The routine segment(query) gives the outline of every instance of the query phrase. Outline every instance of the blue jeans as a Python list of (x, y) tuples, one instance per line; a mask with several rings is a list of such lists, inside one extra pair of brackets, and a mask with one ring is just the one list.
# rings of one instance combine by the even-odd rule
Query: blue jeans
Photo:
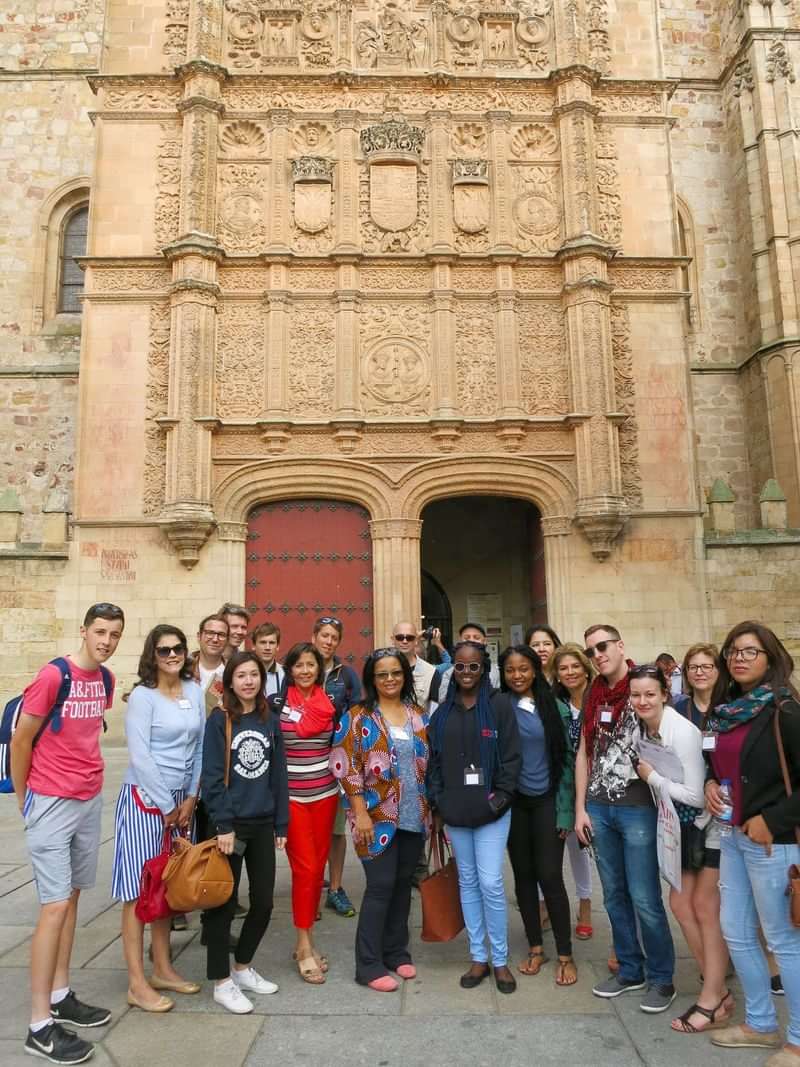
[(758, 937), (759, 924), (762, 929), (768, 946), (776, 957), (785, 991), (789, 1020), (786, 1037), (787, 1042), (800, 1045), (800, 932), (791, 925), (789, 899), (785, 894), (790, 863), (800, 863), (800, 846), (773, 844), (771, 857), (767, 855), (765, 848), (752, 842), (740, 829), (735, 828), (732, 834), (721, 839), (720, 885), (722, 930), (745, 995), (746, 1023), (755, 1030), (765, 1032), (777, 1030), (778, 1022), (770, 987), (770, 977), (767, 962)]
[[(639, 982), (646, 978), (651, 985), (668, 985), (672, 983), (675, 959), (673, 942), (664, 907), (658, 866), (656, 833), (657, 813), (654, 807), (611, 805), (589, 802), (586, 809), (592, 822), (596, 859), (603, 890), (604, 905), (610, 920), (615, 951), (620, 964), (619, 977), (625, 980)], [(637, 919), (641, 935), (643, 951), (637, 933)]]
[(510, 808), (501, 818), (477, 828), (447, 826), (446, 830), (454, 851), (458, 872), (460, 896), (463, 913), (470, 944), (470, 954), (473, 962), (488, 963), (488, 956), (486, 942), (488, 931), (493, 967), (505, 966), (508, 960), (507, 905), (503, 876), (505, 853), (511, 819)]

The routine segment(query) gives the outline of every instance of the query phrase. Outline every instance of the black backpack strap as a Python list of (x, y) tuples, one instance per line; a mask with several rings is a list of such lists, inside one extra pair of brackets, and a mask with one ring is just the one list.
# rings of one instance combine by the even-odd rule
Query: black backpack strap
[[(112, 690), (112, 678), (111, 673), (108, 668), (103, 665), (100, 665), (100, 671), (102, 676), (105, 692), (106, 702), (107, 704)], [(102, 722), (103, 733), (107, 732), (108, 726), (104, 712)]]

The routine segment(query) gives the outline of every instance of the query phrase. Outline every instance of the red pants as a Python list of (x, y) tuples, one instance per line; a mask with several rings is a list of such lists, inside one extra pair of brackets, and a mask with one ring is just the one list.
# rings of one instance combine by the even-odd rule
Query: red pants
[(290, 800), (290, 814), (286, 849), (292, 873), (292, 897), (293, 921), (296, 928), (307, 930), (313, 926), (318, 910), (325, 867), (328, 857), (333, 827), (340, 796), (336, 795), (307, 803)]

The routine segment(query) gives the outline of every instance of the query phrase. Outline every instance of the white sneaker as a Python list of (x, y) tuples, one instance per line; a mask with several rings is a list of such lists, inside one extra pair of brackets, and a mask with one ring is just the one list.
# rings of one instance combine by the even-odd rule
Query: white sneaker
[(278, 985), (264, 978), (255, 971), (251, 966), (244, 970), (232, 969), (232, 978), (239, 988), (245, 990), (264, 995), (275, 994), (278, 990)]
[(213, 998), (216, 1003), (220, 1004), (229, 1011), (236, 1014), (246, 1014), (252, 1012), (254, 1007), (250, 1000), (244, 995), (234, 981), (229, 980), (221, 985), (215, 985), (214, 989)]

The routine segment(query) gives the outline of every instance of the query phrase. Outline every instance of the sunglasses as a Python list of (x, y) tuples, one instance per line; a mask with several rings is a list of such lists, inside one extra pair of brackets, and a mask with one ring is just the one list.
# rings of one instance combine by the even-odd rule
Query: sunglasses
[(158, 657), (162, 659), (167, 659), (170, 655), (183, 656), (186, 654), (186, 646), (179, 642), (178, 644), (169, 646), (158, 646), (155, 648), (155, 652)]
[(636, 678), (649, 677), (660, 680), (663, 676), (663, 672), (659, 666), (647, 664), (633, 667), (628, 675), (630, 679)]
[(594, 647), (585, 649), (584, 651), (586, 656), (591, 660), (598, 652), (603, 653), (612, 645), (619, 643), (615, 640), (605, 640), (597, 643)]
[(395, 634), (393, 638), (397, 641), (406, 641), (411, 642), (416, 640), (417, 634)]
[(376, 680), (385, 681), (403, 678), (403, 671), (400, 669), (382, 672), (376, 672), (374, 676)]
[(93, 605), (86, 614), (91, 614), (96, 617), (120, 619), (125, 617), (122, 610), (119, 606), (106, 602), (102, 602)]
[(482, 669), (482, 664), (474, 662), (466, 663), (456, 662), (453, 667), (454, 672), (461, 674), (463, 673), (476, 674), (480, 673)]
[(337, 618), (333, 616), (324, 616), (317, 620), (318, 625), (331, 625), (339, 627), (342, 626), (341, 621)]

